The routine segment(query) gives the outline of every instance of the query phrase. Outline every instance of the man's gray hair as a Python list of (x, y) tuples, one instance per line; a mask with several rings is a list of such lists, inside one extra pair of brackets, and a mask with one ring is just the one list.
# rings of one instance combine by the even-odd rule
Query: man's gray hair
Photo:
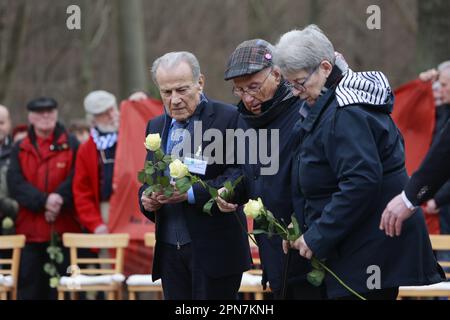
[(441, 63), (440, 63), (437, 68), (439, 73), (446, 73), (449, 77), (450, 75), (450, 61), (445, 61)]
[(333, 65), (335, 64), (335, 51), (333, 45), (320, 28), (315, 25), (310, 25), (301, 30), (293, 30), (286, 33), (280, 37), (280, 39), (275, 48), (274, 63), (279, 66), (283, 73), (290, 74), (303, 70), (310, 71), (319, 66), (322, 61), (327, 60)]
[(153, 64), (151, 69), (153, 81), (157, 86), (158, 84), (156, 77), (156, 74), (159, 68), (162, 67), (166, 69), (170, 69), (175, 67), (179, 65), (180, 63), (184, 62), (188, 64), (192, 70), (192, 74), (194, 82), (196, 82), (199, 80), (201, 72), (200, 67), (198, 60), (195, 55), (189, 52), (185, 51), (179, 52), (170, 52), (156, 59)]

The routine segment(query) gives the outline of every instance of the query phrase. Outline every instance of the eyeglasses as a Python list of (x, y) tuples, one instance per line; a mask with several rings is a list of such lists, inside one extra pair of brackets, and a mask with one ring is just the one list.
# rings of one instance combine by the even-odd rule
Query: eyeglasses
[(245, 93), (253, 97), (254, 96), (258, 94), (271, 73), (272, 73), (273, 68), (271, 67), (268, 73), (263, 81), (259, 85), (257, 84), (246, 89), (239, 88), (233, 87), (232, 92), (236, 97), (242, 98)]
[(312, 71), (300, 84), (298, 81), (299, 80), (293, 80), (290, 84), (291, 89), (295, 89), (301, 93), (305, 92), (306, 90), (305, 84), (306, 86), (306, 84), (314, 73), (317, 71), (320, 65), (317, 65)]

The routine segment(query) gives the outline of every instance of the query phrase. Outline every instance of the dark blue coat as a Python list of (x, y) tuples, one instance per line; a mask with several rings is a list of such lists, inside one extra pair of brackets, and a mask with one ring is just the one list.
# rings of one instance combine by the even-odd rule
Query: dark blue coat
[(422, 163), (420, 167), (412, 176), (405, 188), (405, 193), (408, 199), (415, 205), (419, 205), (432, 198), (436, 193), (450, 178), (450, 120), (448, 120), (435, 143), (434, 142)]
[[(300, 118), (299, 109), (300, 103), (299, 99), (289, 94), (281, 102), (268, 101), (271, 106), (267, 111), (257, 116), (248, 114), (241, 102), (239, 108), (241, 115), (238, 122), (239, 129), (248, 130), (256, 130), (258, 138), (258, 145), (250, 145), (247, 140), (245, 148), (248, 157), (241, 166), (244, 190), (239, 189), (240, 203), (245, 202), (249, 199), (256, 199), (260, 197), (265, 205), (278, 219), (283, 219), (288, 225), (294, 212), (291, 200), (292, 199), (290, 181), (293, 151), (295, 144), (292, 129)], [(281, 290), (282, 286), (285, 256), (282, 250), (282, 239), (277, 236), (269, 238), (264, 233), (256, 236), (263, 272), (263, 284), (269, 281), (271, 289), (275, 291)], [(274, 131), (278, 132), (280, 138), (276, 142), (280, 149), (272, 151), (272, 156), (278, 156), (279, 168), (275, 174), (267, 175), (261, 175), (260, 167), (268, 167), (271, 165), (262, 165), (259, 156), (257, 163), (251, 163), (248, 152), (259, 152), (262, 143), (267, 144), (270, 155), (271, 135)], [(267, 136), (261, 133), (265, 130), (269, 132)], [(253, 228), (258, 229), (256, 223)]]
[[(164, 215), (165, 210), (183, 210), (186, 217), (187, 225), (191, 238), (192, 254), (207, 276), (214, 278), (218, 278), (241, 273), (249, 269), (251, 265), (251, 256), (246, 232), (242, 228), (241, 224), (246, 226), (245, 218), (241, 213), (239, 222), (235, 215), (224, 214), (215, 209), (212, 216), (202, 212), (203, 204), (211, 198), (203, 188), (198, 185), (193, 186), (196, 204), (192, 205), (184, 202), (179, 206), (164, 205), (157, 213), (145, 211), (140, 200), (142, 193), (148, 186), (144, 185), (139, 189), (139, 201), (141, 209), (144, 215), (156, 224), (156, 244), (153, 265), (153, 280), (160, 279), (160, 264), (161, 248), (158, 241), (161, 236), (158, 227), (165, 222)], [(238, 114), (235, 107), (218, 102), (208, 100), (208, 102), (203, 102), (198, 106), (196, 111), (199, 117), (197, 121), (201, 121), (203, 133), (206, 129), (214, 128), (219, 130), (225, 138), (225, 129), (236, 129)], [(162, 147), (165, 151), (171, 118), (165, 114), (150, 121), (147, 126), (146, 135), (153, 133), (160, 133), (162, 140)], [(205, 176), (199, 176), (205, 181), (214, 180), (209, 182), (213, 185), (222, 185), (225, 179), (225, 171), (229, 166), (222, 164), (208, 164)], [(202, 140), (202, 151), (210, 143)], [(149, 152), (146, 160), (152, 160), (153, 153)], [(196, 152), (192, 144), (192, 155)]]
[[(301, 198), (297, 205), (303, 205), (296, 210), (305, 230), (304, 236), (306, 242), (317, 258), (326, 260), (326, 264), (352, 288), (361, 293), (368, 292), (367, 281), (372, 274), (369, 267), (373, 265), (378, 266), (381, 272), (381, 288), (388, 288), (406, 285), (424, 285), (442, 281), (437, 263), (433, 255), (423, 216), (418, 213), (404, 223), (401, 237), (389, 238), (379, 228), (381, 215), (388, 202), (395, 196), (400, 193), (408, 180), (404, 164), (404, 147), (402, 137), (390, 116), (393, 101), (383, 106), (360, 105), (356, 104), (339, 107), (333, 89), (321, 96), (311, 109), (306, 119), (300, 124), (298, 133), (301, 141), (296, 158), (295, 183)], [(326, 280), (327, 293), (330, 299), (351, 294), (327, 273)]]

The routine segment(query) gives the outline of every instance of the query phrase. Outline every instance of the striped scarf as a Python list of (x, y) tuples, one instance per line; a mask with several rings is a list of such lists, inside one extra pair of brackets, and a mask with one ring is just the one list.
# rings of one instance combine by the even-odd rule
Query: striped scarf
[(96, 145), (98, 151), (103, 151), (110, 148), (116, 144), (117, 142), (118, 136), (117, 132), (112, 133), (108, 133), (104, 135), (101, 135), (99, 131), (95, 128), (91, 128), (91, 135)]
[(360, 72), (356, 73), (349, 69), (338, 85), (335, 92), (338, 103), (340, 107), (356, 104), (385, 105), (389, 100), (392, 94), (391, 88), (387, 79), (383, 73), (374, 71), (370, 72)]

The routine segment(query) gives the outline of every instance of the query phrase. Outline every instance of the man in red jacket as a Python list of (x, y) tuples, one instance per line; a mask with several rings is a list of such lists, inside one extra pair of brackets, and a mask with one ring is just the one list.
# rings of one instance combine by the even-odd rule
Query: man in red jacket
[[(62, 125), (57, 122), (58, 114), (56, 101), (51, 98), (38, 98), (30, 102), (27, 106), (29, 113), (28, 117), (30, 125), (27, 137), (15, 145), (12, 151), (10, 167), (7, 178), (11, 195), (19, 204), (19, 211), (16, 222), (16, 233), (26, 235), (26, 245), (22, 253), (18, 285), (18, 299), (49, 299), (56, 298), (56, 291), (49, 286), (49, 275), (45, 273), (43, 268), (45, 263), (49, 262), (49, 256), (46, 251), (53, 230), (60, 235), (65, 232), (80, 232), (80, 228), (74, 213), (71, 187), (75, 157), (78, 146), (77, 140), (68, 134)], [(65, 251), (64, 260), (61, 264), (56, 264), (60, 275), (65, 275), (69, 262)]]
[(87, 142), (81, 145), (77, 155), (73, 187), (74, 200), (80, 222), (89, 232), (97, 234), (105, 234), (109, 232), (107, 225), (109, 212), (109, 200), (113, 191), (112, 179), (113, 177), (115, 153), (118, 135), (119, 121), (119, 115), (116, 98), (111, 93), (104, 91), (93, 91), (85, 99), (84, 104), (85, 110), (92, 119), (94, 126), (91, 130), (91, 135)]

